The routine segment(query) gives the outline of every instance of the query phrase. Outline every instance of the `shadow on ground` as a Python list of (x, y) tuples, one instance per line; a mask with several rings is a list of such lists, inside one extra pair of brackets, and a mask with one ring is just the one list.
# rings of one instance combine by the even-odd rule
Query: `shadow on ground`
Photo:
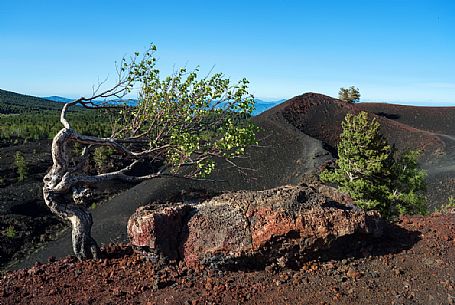
[[(282, 253), (283, 261), (278, 262), (281, 266), (295, 270), (300, 269), (304, 264), (314, 260), (319, 262), (338, 261), (342, 261), (346, 259), (358, 259), (370, 257), (378, 257), (387, 255), (400, 253), (413, 247), (420, 239), (420, 232), (408, 230), (391, 223), (385, 224), (384, 233), (382, 237), (376, 238), (370, 235), (351, 235), (345, 236), (333, 241), (328, 248), (305, 254), (299, 253), (298, 244), (293, 251)], [(257, 271), (264, 270), (268, 265), (277, 267), (277, 262), (271, 262), (267, 260), (268, 255), (266, 248), (257, 255), (246, 258), (244, 257), (238, 260), (232, 259), (225, 260), (223, 266), (218, 265), (215, 267), (230, 271)], [(296, 236), (292, 236), (292, 232), (283, 239), (299, 239), (298, 232), (295, 232)]]

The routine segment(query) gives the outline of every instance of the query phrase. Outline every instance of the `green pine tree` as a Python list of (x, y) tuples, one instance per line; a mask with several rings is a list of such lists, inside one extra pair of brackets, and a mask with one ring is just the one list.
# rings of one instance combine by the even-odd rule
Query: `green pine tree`
[(397, 210), (396, 212), (400, 214), (424, 214), (428, 211), (423, 193), (426, 189), (426, 184), (425, 182), (426, 172), (420, 169), (417, 161), (420, 154), (418, 151), (409, 151), (402, 154), (402, 156), (395, 162), (393, 170), (394, 174), (393, 184), (391, 186), (391, 191), (389, 198), (393, 203), (393, 208)]
[(360, 97), (361, 97), (359, 89), (354, 86), (352, 86), (348, 88), (340, 88), (338, 95), (338, 98), (343, 101), (349, 103), (356, 103), (360, 101)]
[(426, 210), (422, 192), (425, 187), (424, 179), (426, 174), (417, 165), (418, 152), (409, 152), (404, 154), (396, 161), (395, 154), (396, 150), (390, 145), (380, 132), (380, 123), (375, 119), (369, 121), (367, 112), (361, 112), (357, 115), (347, 114), (342, 124), (343, 130), (338, 147), (338, 158), (336, 162), (337, 168), (333, 171), (325, 170), (320, 174), (321, 181), (338, 184), (341, 191), (348, 193), (356, 202), (359, 207), (369, 210), (374, 209), (380, 211), (382, 215), (388, 218), (404, 213), (422, 213)]

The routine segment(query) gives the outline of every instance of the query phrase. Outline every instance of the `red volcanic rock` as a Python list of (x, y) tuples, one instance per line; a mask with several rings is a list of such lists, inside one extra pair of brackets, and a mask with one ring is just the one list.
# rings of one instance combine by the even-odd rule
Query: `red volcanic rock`
[(183, 225), (183, 218), (191, 207), (185, 205), (167, 206), (161, 205), (150, 205), (145, 207), (141, 207), (130, 217), (127, 228), (128, 234), (132, 244), (138, 247), (147, 247), (154, 250), (155, 253), (165, 258), (174, 260), (179, 258), (178, 250), (179, 246), (179, 232)]
[(251, 237), (248, 220), (245, 216), (246, 211), (242, 202), (226, 202), (223, 195), (201, 203), (195, 207), (196, 211), (188, 221), (182, 231), (182, 237), (180, 250), (181, 256), (189, 267), (196, 267), (204, 260), (209, 261), (214, 258), (224, 259), (220, 256), (232, 257), (240, 256), (251, 249)]
[(246, 191), (224, 194), (196, 205), (179, 204), (174, 207), (155, 204), (140, 209), (129, 219), (128, 232), (133, 245), (171, 259), (180, 258), (190, 267), (197, 267), (201, 265), (221, 265), (268, 264), (278, 262), (282, 265), (289, 261), (302, 261), (309, 254), (319, 250), (330, 248), (332, 242), (343, 237), (370, 234), (378, 236), (382, 233), (382, 221), (376, 212), (366, 212), (353, 206), (339, 203), (308, 186), (286, 186), (269, 190), (256, 192)]

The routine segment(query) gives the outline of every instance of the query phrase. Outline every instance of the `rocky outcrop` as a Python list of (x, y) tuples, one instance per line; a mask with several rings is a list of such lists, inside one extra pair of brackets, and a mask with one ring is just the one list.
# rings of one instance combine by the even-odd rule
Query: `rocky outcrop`
[(323, 195), (314, 188), (302, 185), (300, 186), (287, 186), (258, 192), (246, 191), (224, 194), (198, 204), (183, 204), (165, 205), (157, 203), (139, 208), (131, 217), (128, 223), (128, 234), (133, 245), (162, 259), (184, 260), (187, 266), (192, 267), (202, 265), (264, 265), (276, 262), (287, 264), (291, 261), (301, 260), (311, 253), (329, 248), (334, 240), (349, 236), (370, 234), (378, 236), (382, 233), (382, 220), (376, 212), (366, 212), (348, 204), (343, 204)]

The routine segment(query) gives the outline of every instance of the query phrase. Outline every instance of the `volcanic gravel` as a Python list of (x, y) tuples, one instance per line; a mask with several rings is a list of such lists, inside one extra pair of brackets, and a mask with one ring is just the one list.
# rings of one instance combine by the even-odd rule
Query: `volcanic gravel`
[(425, 217), (402, 217), (398, 223), (389, 227), (382, 239), (365, 243), (357, 253), (349, 253), (349, 248), (359, 248), (346, 244), (343, 248), (347, 250), (342, 254), (320, 253), (319, 257), (303, 263), (298, 270), (279, 268), (279, 262), (259, 270), (188, 269), (183, 263), (171, 262), (164, 266), (158, 266), (126, 244), (109, 245), (103, 248), (104, 259), (79, 262), (73, 257), (66, 257), (57, 261), (51, 257), (48, 264), (36, 264), (32, 268), (5, 273), (0, 280), (0, 304), (198, 304), (455, 304), (455, 214), (435, 214)]

